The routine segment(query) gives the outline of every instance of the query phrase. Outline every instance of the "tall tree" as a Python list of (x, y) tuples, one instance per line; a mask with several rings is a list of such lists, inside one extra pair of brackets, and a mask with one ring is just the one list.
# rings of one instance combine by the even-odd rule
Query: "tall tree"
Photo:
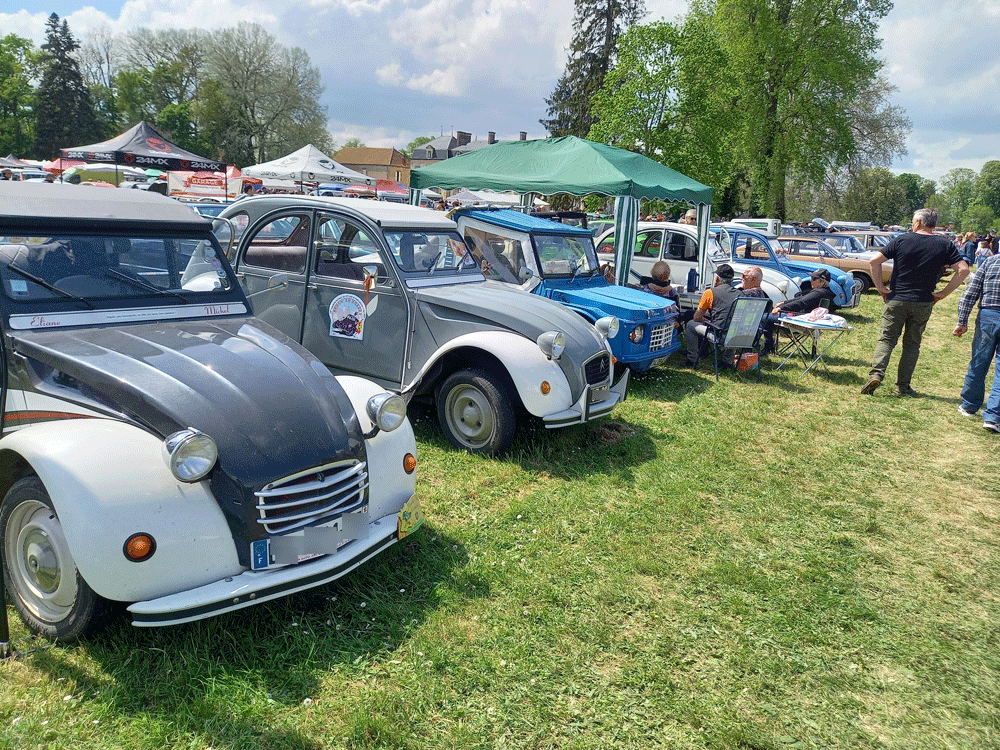
[(260, 25), (243, 23), (234, 28), (224, 29), (213, 34), (208, 56), (210, 73), (218, 85), (218, 93), (226, 99), (225, 107), (215, 109), (227, 117), (224, 148), (230, 161), (236, 161), (232, 154), (252, 154), (249, 163), (261, 162), (281, 156), (311, 142), (322, 150), (332, 145), (326, 126), (325, 112), (318, 102), (323, 89), (318, 70), (312, 65), (306, 52), (299, 48), (283, 48)]
[(35, 120), (35, 155), (43, 158), (55, 156), (60, 149), (88, 143), (105, 137), (96, 117), (89, 90), (83, 80), (79, 65), (73, 54), (79, 46), (69, 30), (68, 24), (53, 13), (46, 22), (46, 41), (42, 46), (41, 62), (43, 67), (42, 78), (36, 93)]
[(645, 14), (644, 0), (575, 0), (575, 11), (573, 25), (573, 36), (564, 73), (557, 82), (551, 97), (546, 99), (548, 119), (539, 121), (553, 136), (572, 135), (586, 137), (595, 121), (591, 111), (593, 96), (601, 87), (614, 59), (615, 47), (621, 34)]
[(926, 205), (929, 198), (935, 193), (936, 185), (933, 181), (922, 178), (918, 175), (910, 173), (901, 173), (894, 178), (902, 189), (906, 199), (906, 217), (911, 217), (913, 213)]
[(423, 136), (419, 136), (405, 146), (401, 151), (407, 158), (411, 157), (414, 150), (427, 143), (428, 143), (434, 139), (431, 137)]
[(34, 89), (32, 82), (35, 72), (37, 57), (29, 40), (10, 34), (0, 40), (0, 155), (11, 153), (23, 156), (34, 146), (30, 118)]
[(995, 215), (1000, 215), (1000, 161), (992, 160), (986, 162), (981, 169), (976, 181), (975, 189), (977, 202), (990, 208)]
[(902, 223), (905, 218), (908, 205), (905, 192), (887, 168), (878, 167), (863, 170), (853, 178), (844, 194), (841, 207), (843, 218), (850, 220), (868, 221), (879, 226)]
[(786, 179), (791, 169), (817, 182), (831, 165), (843, 166), (858, 147), (852, 126), (856, 113), (850, 108), (875, 81), (882, 66), (877, 56), (880, 42), (876, 35), (879, 21), (892, 8), (889, 0), (714, 0), (695, 0), (691, 13), (708, 17), (727, 56), (726, 82), (732, 105), (728, 113), (735, 121), (736, 159), (747, 165), (750, 178), (750, 212), (784, 217)]

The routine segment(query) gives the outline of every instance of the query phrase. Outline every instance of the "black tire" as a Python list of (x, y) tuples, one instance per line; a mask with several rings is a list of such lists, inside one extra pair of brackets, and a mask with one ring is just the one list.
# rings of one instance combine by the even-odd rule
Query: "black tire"
[(3, 536), (4, 583), (22, 619), (31, 630), (62, 642), (72, 642), (94, 629), (104, 618), (108, 610), (108, 603), (93, 592), (80, 575), (70, 552), (48, 494), (38, 477), (30, 476), (17, 481), (11, 488), (0, 505), (0, 532)]
[(859, 273), (855, 271), (854, 273), (855, 279), (862, 282), (861, 293), (862, 294), (866, 293), (873, 285), (872, 280), (867, 276)]
[(516, 426), (516, 416), (514, 405), (506, 387), (486, 372), (474, 369), (458, 370), (444, 380), (437, 390), (436, 403), (439, 422), (446, 437), (456, 448), (478, 454), (495, 455), (504, 451), (512, 442)]

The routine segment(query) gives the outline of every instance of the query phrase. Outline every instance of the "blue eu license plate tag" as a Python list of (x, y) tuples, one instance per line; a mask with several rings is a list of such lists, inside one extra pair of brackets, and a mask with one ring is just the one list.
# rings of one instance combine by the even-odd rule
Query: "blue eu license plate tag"
[(269, 564), (269, 540), (256, 540), (251, 543), (251, 568), (254, 570), (259, 570), (267, 568)]

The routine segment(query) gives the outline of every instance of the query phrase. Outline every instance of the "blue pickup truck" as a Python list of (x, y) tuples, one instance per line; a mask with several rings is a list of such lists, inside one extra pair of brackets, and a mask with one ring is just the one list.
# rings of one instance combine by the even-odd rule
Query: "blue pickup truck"
[(615, 360), (639, 373), (661, 363), (680, 346), (676, 333), (677, 307), (672, 301), (640, 290), (610, 284), (602, 274), (590, 230), (528, 215), (511, 209), (459, 209), (453, 216), (466, 243), (484, 266), (487, 277), (514, 285), (566, 305), (592, 323), (605, 316), (616, 316), (620, 324), (617, 333), (608, 337)]

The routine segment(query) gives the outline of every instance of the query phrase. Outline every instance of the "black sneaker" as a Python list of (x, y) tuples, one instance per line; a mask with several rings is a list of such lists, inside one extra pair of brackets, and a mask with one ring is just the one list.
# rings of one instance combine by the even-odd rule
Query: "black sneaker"
[(898, 395), (906, 397), (915, 397), (919, 396), (918, 392), (909, 386), (897, 386)]

